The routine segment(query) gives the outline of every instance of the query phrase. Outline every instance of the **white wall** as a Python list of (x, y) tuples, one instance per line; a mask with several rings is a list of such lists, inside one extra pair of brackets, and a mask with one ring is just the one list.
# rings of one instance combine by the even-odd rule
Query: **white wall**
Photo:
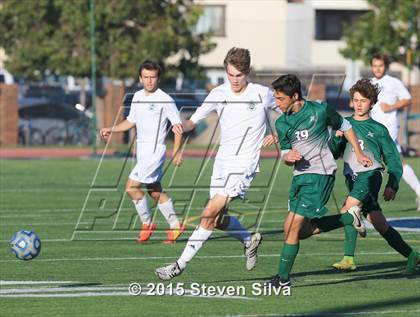
[(200, 58), (200, 62), (203, 66), (212, 67), (221, 67), (225, 56), (228, 50), (233, 46), (247, 48), (251, 53), (252, 67), (257, 70), (271, 69), (283, 67), (286, 62), (286, 53), (285, 49), (286, 35), (286, 30), (287, 2), (284, 0), (260, 0), (256, 1), (242, 0), (196, 0), (195, 3), (202, 5), (226, 5), (226, 37), (213, 37), (213, 41), (217, 44), (217, 48), (208, 54), (204, 55)]
[(311, 53), (314, 30), (314, 11), (310, 5), (306, 3), (302, 4), (296, 3), (289, 3), (287, 6), (287, 22), (286, 26), (287, 30), (287, 39), (285, 44), (287, 57), (284, 65), (282, 66), (290, 69), (299, 69), (311, 67), (312, 59)]

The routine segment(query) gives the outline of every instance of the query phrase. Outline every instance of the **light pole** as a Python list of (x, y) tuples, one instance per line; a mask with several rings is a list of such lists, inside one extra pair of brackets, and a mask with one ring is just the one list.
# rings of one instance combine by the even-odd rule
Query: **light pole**
[(94, 156), (96, 153), (96, 59), (95, 36), (95, 7), (94, 0), (89, 0), (90, 22), (90, 33), (91, 55), (91, 96), (92, 114), (93, 114), (91, 123), (92, 125), (91, 132), (93, 152)]

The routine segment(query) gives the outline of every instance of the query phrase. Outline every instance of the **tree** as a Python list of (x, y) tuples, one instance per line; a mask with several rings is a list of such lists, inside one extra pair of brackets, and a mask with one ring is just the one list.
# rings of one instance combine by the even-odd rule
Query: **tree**
[[(195, 34), (193, 30), (201, 12), (200, 8), (194, 5), (191, 0), (144, 0), (140, 1), (124, 0), (95, 0), (96, 46), (97, 74), (115, 78), (137, 78), (138, 63), (145, 59), (155, 60), (165, 66), (168, 57), (178, 57), (175, 66), (182, 72), (198, 76), (202, 75), (202, 69), (198, 64), (198, 57), (214, 48), (214, 44), (210, 43), (208, 34)], [(58, 74), (69, 74), (79, 77), (89, 77), (90, 70), (89, 0), (44, 0), (30, 1), (8, 0), (0, 3), (0, 42), (9, 57), (6, 66), (14, 75), (35, 78), (47, 71)]]
[(363, 60), (367, 65), (370, 61), (370, 56), (375, 53), (380, 52), (389, 55), (393, 61), (400, 63), (410, 69), (419, 65), (419, 50), (418, 46), (420, 21), (419, 17), (420, 9), (420, 0), (406, 0), (402, 1), (394, 0), (367, 0), (373, 9), (361, 17), (355, 24), (346, 26), (344, 34), (344, 39), (346, 43), (346, 47), (340, 51), (343, 56), (354, 60), (358, 59)]

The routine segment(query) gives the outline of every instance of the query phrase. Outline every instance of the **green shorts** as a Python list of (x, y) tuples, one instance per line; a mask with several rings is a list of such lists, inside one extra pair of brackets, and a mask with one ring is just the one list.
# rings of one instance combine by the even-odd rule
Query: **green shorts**
[(328, 201), (334, 185), (335, 176), (331, 175), (311, 174), (302, 174), (294, 177), (293, 178), (289, 194), (289, 205), (288, 210), (307, 218), (319, 218), (325, 215), (329, 211), (325, 206)]
[(350, 175), (346, 175), (346, 185), (349, 191), (348, 196), (352, 197), (362, 202), (362, 213), (368, 213), (372, 211), (382, 211), (378, 202), (378, 197), (382, 182), (382, 174), (380, 170), (374, 170), (372, 171), (362, 172), (352, 176)]

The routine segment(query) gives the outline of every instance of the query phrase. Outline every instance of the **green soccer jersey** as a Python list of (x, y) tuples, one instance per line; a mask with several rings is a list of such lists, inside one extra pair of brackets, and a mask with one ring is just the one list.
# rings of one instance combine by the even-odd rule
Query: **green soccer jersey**
[(336, 157), (343, 155), (344, 163), (344, 174), (347, 175), (378, 169), (384, 170), (383, 161), (387, 167), (389, 176), (387, 185), (398, 191), (398, 186), (402, 173), (402, 166), (399, 153), (386, 127), (371, 118), (362, 121), (356, 120), (352, 117), (345, 118), (351, 123), (359, 142), (361, 148), (367, 156), (371, 159), (373, 164), (369, 167), (365, 167), (358, 163), (356, 157), (355, 153), (352, 147), (345, 138), (333, 137), (330, 143), (331, 149)]
[(328, 126), (331, 126), (334, 130), (338, 130), (341, 126), (343, 122), (343, 118), (329, 105), (325, 103), (305, 100), (304, 104), (301, 109), (297, 112), (282, 115), (277, 120), (275, 124), (280, 143), (281, 150), (286, 150), (295, 149), (304, 157), (294, 165), (294, 175), (307, 174), (333, 175), (337, 168), (336, 163), (328, 145), (329, 135)]

